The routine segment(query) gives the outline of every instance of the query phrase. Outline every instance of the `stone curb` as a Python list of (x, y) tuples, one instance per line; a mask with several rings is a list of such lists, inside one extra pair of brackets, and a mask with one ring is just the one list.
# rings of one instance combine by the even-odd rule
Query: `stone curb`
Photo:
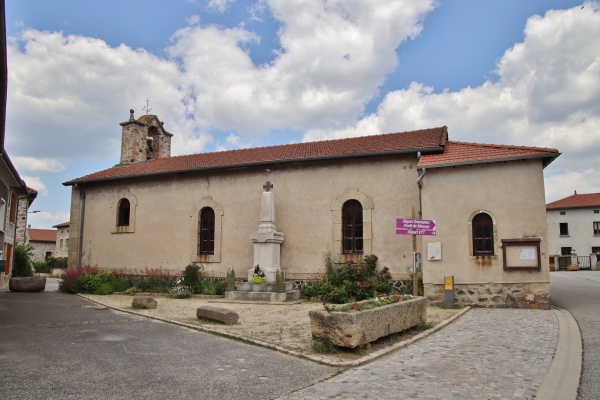
[(582, 340), (579, 325), (572, 315), (568, 310), (553, 306), (552, 308), (557, 318), (559, 325), (558, 343), (549, 369), (536, 395), (541, 399), (575, 400), (578, 396), (578, 391), (580, 379), (582, 363)]
[(466, 307), (456, 314), (433, 327), (411, 338), (372, 353), (357, 360), (349, 361), (331, 361), (318, 356), (306, 354), (269, 343), (232, 333), (224, 332), (218, 330), (153, 316), (144, 315), (131, 310), (127, 310), (109, 306), (80, 294), (76, 294), (79, 296), (93, 302), (118, 311), (177, 325), (199, 331), (239, 340), (243, 342), (278, 351), (282, 353), (309, 360), (323, 365), (344, 368), (348, 368), (357, 367), (369, 363), (386, 355), (410, 345), (437, 332), (456, 320), (470, 310), (470, 306)]

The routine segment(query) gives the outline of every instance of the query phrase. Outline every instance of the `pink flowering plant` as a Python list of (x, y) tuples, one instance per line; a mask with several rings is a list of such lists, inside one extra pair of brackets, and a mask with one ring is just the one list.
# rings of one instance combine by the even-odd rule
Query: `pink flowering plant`
[(351, 260), (341, 265), (336, 265), (329, 262), (326, 266), (326, 273), (324, 279), (314, 284), (317, 286), (310, 288), (315, 292), (322, 301), (330, 303), (347, 303), (370, 299), (385, 293), (392, 293), (393, 289), (391, 281), (392, 277), (387, 266), (380, 270), (376, 269), (377, 257), (374, 255), (366, 255), (361, 262), (355, 262)]

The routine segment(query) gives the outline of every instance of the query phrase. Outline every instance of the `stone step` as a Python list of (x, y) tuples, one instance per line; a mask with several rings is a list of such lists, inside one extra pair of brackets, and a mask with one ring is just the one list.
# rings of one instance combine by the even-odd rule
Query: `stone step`
[(241, 291), (225, 291), (225, 300), (232, 301), (246, 301), (269, 302), (284, 302), (298, 300), (300, 297), (300, 290), (291, 290), (284, 293), (266, 292)]
[[(275, 292), (275, 288), (276, 284), (275, 282), (267, 283), (256, 284), (252, 282), (236, 282), (236, 290), (244, 292)], [(286, 292), (293, 290), (293, 282), (285, 282), (285, 288)]]

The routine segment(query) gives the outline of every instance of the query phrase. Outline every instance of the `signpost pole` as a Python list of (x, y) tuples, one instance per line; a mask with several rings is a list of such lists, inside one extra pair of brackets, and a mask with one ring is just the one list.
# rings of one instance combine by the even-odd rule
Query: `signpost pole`
[[(418, 276), (416, 268), (416, 265), (413, 260), (413, 274), (412, 278), (413, 282), (413, 296), (418, 296)], [(413, 255), (417, 250), (417, 246), (416, 235), (412, 235)], [(415, 210), (413, 207), (412, 212), (412, 218), (415, 219)]]

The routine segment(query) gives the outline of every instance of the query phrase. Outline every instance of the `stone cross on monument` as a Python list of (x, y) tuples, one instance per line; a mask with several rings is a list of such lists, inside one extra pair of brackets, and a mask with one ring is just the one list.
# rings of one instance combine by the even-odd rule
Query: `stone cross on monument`
[(284, 234), (276, 230), (275, 223), (275, 211), (274, 196), (271, 190), (273, 186), (271, 182), (267, 181), (263, 186), (263, 191), (261, 200), (260, 217), (260, 223), (257, 231), (251, 233), (251, 239), (254, 244), (254, 261), (253, 266), (248, 273), (248, 280), (251, 281), (255, 266), (259, 265), (261, 270), (265, 273), (267, 283), (275, 282), (276, 278), (276, 272), (280, 267), (280, 246), (284, 239)]

